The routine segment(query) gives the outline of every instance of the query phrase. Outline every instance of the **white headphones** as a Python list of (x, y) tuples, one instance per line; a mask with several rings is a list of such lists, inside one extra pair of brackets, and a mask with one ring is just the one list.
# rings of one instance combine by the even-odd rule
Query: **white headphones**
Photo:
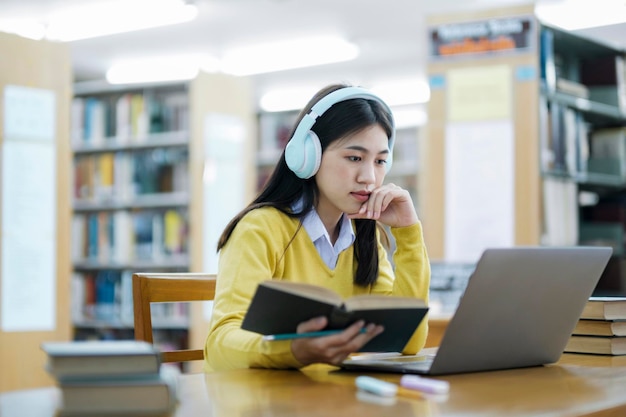
[(386, 109), (389, 114), (392, 126), (392, 133), (389, 139), (389, 154), (386, 165), (386, 172), (390, 170), (392, 163), (392, 155), (395, 136), (395, 125), (392, 112), (388, 105), (380, 98), (371, 92), (361, 87), (346, 87), (332, 92), (320, 99), (302, 119), (296, 128), (285, 149), (285, 158), (287, 166), (300, 178), (307, 179), (315, 175), (320, 166), (322, 153), (321, 144), (318, 137), (311, 129), (317, 119), (336, 103), (347, 100), (357, 98), (372, 99), (377, 101)]

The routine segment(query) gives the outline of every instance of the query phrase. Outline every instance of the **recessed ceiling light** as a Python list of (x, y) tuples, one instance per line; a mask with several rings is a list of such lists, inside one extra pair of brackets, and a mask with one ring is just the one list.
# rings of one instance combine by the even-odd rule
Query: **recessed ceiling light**
[(328, 36), (322, 36), (247, 46), (231, 50), (222, 59), (222, 72), (240, 76), (314, 66), (337, 62), (352, 60), (358, 56), (359, 50), (357, 46), (341, 38)]
[(195, 78), (199, 72), (205, 58), (197, 55), (187, 55), (183, 56), (168, 56), (156, 57), (120, 62), (114, 65), (107, 71), (106, 76), (107, 81), (112, 84), (121, 84), (144, 83), (189, 80)]
[(626, 3), (622, 0), (602, 0), (598, 1), (582, 0), (559, 0), (555, 1), (541, 1), (536, 3), (535, 8), (535, 13), (537, 17), (545, 23), (560, 27), (567, 30), (577, 30), (581, 29), (622, 23), (626, 23)]
[(53, 13), (46, 22), (25, 19), (17, 20), (0, 19), (0, 30), (16, 34), (33, 39), (44, 39), (67, 42), (96, 37), (182, 23), (194, 19), (198, 13), (197, 7), (191, 4), (187, 4), (181, 0), (113, 0), (105, 2), (93, 2), (78, 5)]
[(371, 87), (371, 90), (382, 98), (390, 106), (425, 103), (430, 100), (430, 87), (426, 80), (414, 78), (408, 79), (397, 79), (379, 82)]
[(261, 96), (259, 103), (260, 107), (263, 111), (272, 112), (295, 110), (303, 108), (306, 104), (313, 96), (316, 93), (317, 89), (312, 87), (295, 87), (269, 91)]

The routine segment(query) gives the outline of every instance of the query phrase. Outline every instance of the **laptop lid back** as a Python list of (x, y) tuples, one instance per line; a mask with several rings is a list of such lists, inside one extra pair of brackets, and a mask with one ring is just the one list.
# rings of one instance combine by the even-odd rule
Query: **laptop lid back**
[(518, 247), (514, 248), (487, 249), (481, 257), (464, 293), (457, 309), (446, 330), (429, 374), (443, 374), (515, 368), (540, 365), (555, 362), (559, 359), (588, 299), (591, 295), (612, 253), (612, 249), (605, 247)]

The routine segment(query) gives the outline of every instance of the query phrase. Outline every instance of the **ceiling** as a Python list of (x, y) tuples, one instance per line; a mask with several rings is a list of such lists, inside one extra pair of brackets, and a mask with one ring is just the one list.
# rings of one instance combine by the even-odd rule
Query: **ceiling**
[[(143, 56), (203, 52), (219, 57), (228, 48), (252, 42), (280, 40), (293, 37), (323, 34), (339, 34), (360, 45), (360, 56), (353, 61), (310, 68), (277, 72), (252, 76), (258, 94), (277, 86), (286, 87), (303, 83), (322, 85), (333, 81), (347, 81), (365, 85), (392, 77), (413, 77), (423, 75), (425, 70), (425, 16), (468, 9), (490, 8), (518, 4), (528, 4), (528, 1), (508, 0), (397, 0), (194, 0), (199, 9), (199, 16), (192, 22), (166, 27), (71, 42), (70, 47), (76, 81), (103, 79), (106, 69), (115, 61)], [(42, 20), (56, 10), (78, 4), (95, 3), (102, 0), (0, 0), (0, 18), (36, 17)], [(580, 31), (626, 45), (626, 30), (620, 24), (609, 27)]]

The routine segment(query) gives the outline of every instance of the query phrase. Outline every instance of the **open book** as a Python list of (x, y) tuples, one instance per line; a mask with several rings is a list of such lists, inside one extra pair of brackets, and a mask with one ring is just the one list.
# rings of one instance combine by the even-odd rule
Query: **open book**
[(298, 324), (318, 316), (327, 316), (329, 323), (326, 329), (343, 329), (358, 320), (383, 325), (385, 329), (383, 333), (377, 336), (364, 346), (361, 351), (400, 352), (404, 347), (428, 311), (428, 307), (422, 299), (381, 295), (358, 295), (344, 300), (335, 292), (323, 287), (286, 281), (268, 280), (259, 284), (242, 324), (242, 329), (266, 335), (292, 333), (296, 332)]

